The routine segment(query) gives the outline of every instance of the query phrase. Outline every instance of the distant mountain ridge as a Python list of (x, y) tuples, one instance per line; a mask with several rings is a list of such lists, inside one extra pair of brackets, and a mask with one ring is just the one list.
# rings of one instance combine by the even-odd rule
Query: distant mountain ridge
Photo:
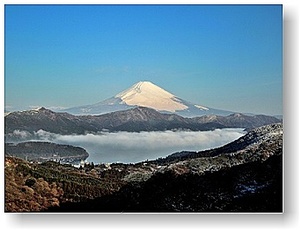
[(90, 115), (82, 116), (77, 116), (66, 113), (57, 113), (42, 107), (36, 110), (31, 110), (20, 112), (13, 112), (5, 116), (5, 136), (8, 140), (12, 140), (19, 135), (23, 136), (30, 135), (41, 130), (53, 133), (65, 135), (76, 134), (95, 133), (103, 131), (113, 132), (118, 131), (138, 132), (143, 131), (154, 131), (177, 130), (181, 129), (194, 131), (209, 130), (220, 128), (252, 128), (273, 123), (281, 122), (277, 118), (263, 115), (251, 116), (240, 114), (234, 114), (227, 116), (217, 116), (213, 115), (193, 118), (185, 118), (175, 114), (167, 114), (161, 113), (153, 109), (143, 107), (139, 107), (123, 111), (114, 112), (102, 115), (94, 116)]
[(191, 117), (214, 114), (219, 115), (228, 115), (233, 113), (232, 111), (228, 111), (210, 108), (202, 105), (194, 104), (180, 98), (156, 85), (151, 82), (147, 81), (140, 81), (127, 89), (110, 98), (100, 102), (94, 104), (75, 107), (69, 108), (60, 111), (63, 112), (67, 112), (76, 115), (96, 115), (119, 111), (137, 107), (141, 106), (154, 109), (160, 112), (170, 113), (174, 113), (181, 116), (187, 117)]

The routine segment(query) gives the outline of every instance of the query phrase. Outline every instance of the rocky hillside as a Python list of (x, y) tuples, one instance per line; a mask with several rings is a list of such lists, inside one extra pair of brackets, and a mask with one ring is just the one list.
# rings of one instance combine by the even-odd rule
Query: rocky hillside
[(50, 208), (48, 211), (73, 212), (175, 212), (276, 212), (282, 212), (283, 208), (282, 203), (282, 156), (275, 155), (262, 162), (256, 161), (218, 170), (207, 171), (203, 175), (195, 174), (188, 172), (184, 173), (172, 170), (157, 173), (147, 180), (133, 183), (128, 183), (115, 193), (78, 203), (70, 202), (64, 203), (59, 207)]
[(36, 194), (35, 185), (40, 177), (50, 185), (54, 183), (64, 194), (57, 197), (59, 203), (49, 204), (42, 210), (53, 211), (66, 211), (70, 212), (81, 211), (115, 211), (119, 212), (128, 211), (161, 211), (172, 212), (177, 211), (202, 212), (282, 212), (282, 151), (283, 129), (282, 124), (273, 124), (254, 129), (236, 141), (220, 148), (201, 152), (187, 152), (183, 154), (176, 153), (166, 158), (134, 164), (119, 164), (93, 165), (87, 164), (82, 168), (78, 169), (52, 162), (48, 162), (41, 164), (32, 164), (12, 158), (6, 158), (6, 172), (11, 173), (11, 177), (19, 177), (13, 184), (6, 180), (6, 211), (19, 211), (15, 206), (20, 205), (14, 197), (15, 191), (25, 196), (29, 192)]
[[(248, 157), (251, 157), (251, 162), (253, 157), (268, 158), (270, 154), (274, 154), (273, 149), (282, 149), (283, 135), (283, 129), (281, 123), (277, 123), (269, 125), (260, 127), (250, 130), (247, 134), (236, 140), (230, 143), (218, 148), (197, 152), (184, 151), (172, 154), (165, 158), (159, 159), (154, 162), (160, 164), (167, 164), (174, 163), (196, 158), (203, 159), (206, 157), (217, 157), (221, 154), (221, 157), (226, 156), (233, 156), (240, 155), (239, 160), (244, 159), (244, 161), (249, 161)], [(252, 154), (255, 153), (255, 155)]]

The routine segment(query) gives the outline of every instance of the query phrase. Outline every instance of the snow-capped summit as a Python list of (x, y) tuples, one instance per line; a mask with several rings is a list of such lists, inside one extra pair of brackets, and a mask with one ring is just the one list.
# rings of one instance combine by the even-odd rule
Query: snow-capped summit
[(73, 114), (80, 115), (88, 114), (92, 115), (101, 114), (123, 110), (133, 108), (139, 106), (151, 108), (161, 112), (171, 113), (175, 113), (182, 116), (189, 117), (205, 115), (211, 114), (222, 115), (228, 115), (234, 112), (214, 109), (204, 106), (191, 103), (184, 100), (165, 90), (149, 81), (140, 81), (127, 89), (119, 93), (113, 97), (103, 101), (95, 104), (77, 107), (70, 108), (63, 111)]
[(159, 87), (148, 81), (142, 81), (135, 84), (128, 89), (120, 93), (115, 96), (116, 98), (120, 98), (125, 104), (133, 106), (142, 106), (155, 109), (161, 111), (176, 112), (174, 111), (187, 109), (188, 107), (182, 103), (180, 99), (176, 98), (176, 96)]

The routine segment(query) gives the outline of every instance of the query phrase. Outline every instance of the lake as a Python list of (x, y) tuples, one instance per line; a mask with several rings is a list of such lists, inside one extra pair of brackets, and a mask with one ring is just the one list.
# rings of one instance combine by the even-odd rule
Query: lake
[(134, 163), (147, 160), (153, 160), (161, 157), (165, 157), (173, 153), (181, 151), (197, 151), (209, 149), (222, 146), (235, 140), (247, 133), (241, 128), (227, 129), (218, 129), (211, 131), (174, 131), (152, 132), (118, 132), (112, 133), (104, 132), (97, 134), (75, 135), (61, 135), (55, 134), (51, 136), (51, 141), (57, 143), (78, 146), (85, 148), (89, 154), (87, 161), (97, 163), (110, 163), (115, 162), (130, 163)]

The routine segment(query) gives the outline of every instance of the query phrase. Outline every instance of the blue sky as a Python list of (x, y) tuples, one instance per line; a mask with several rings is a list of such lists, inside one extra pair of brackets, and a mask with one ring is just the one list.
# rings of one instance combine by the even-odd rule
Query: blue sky
[(141, 80), (148, 80), (186, 100), (209, 107), (244, 112), (268, 114), (282, 114), (282, 5), (253, 5), (247, 6), (227, 5), (169, 5), (139, 6), (119, 5), (115, 6), (93, 5), (5, 5), (5, 105), (8, 110), (25, 109), (33, 106), (58, 107), (70, 107), (95, 103), (111, 97)]

